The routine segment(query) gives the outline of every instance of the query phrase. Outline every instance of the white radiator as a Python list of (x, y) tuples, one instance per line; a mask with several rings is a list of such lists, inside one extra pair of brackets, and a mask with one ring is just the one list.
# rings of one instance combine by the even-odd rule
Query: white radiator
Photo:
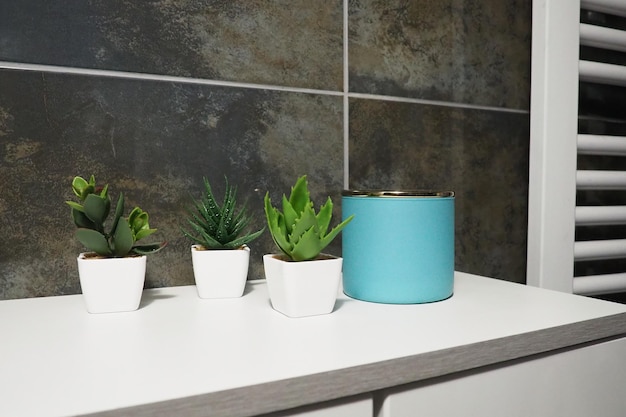
[(622, 224), (626, 224), (626, 206), (577, 206), (575, 212), (575, 223), (579, 226), (601, 226)]
[[(595, 260), (626, 259), (626, 239), (575, 241), (574, 260), (580, 262)], [(611, 51), (626, 52), (626, 31), (587, 24), (580, 24), (580, 44)], [(626, 291), (626, 273), (605, 274), (573, 277), (573, 293), (594, 295)], [(602, 170), (578, 170), (576, 176), (577, 190), (626, 190), (626, 171)], [(626, 66), (580, 60), (579, 65), (579, 76), (581, 81), (618, 86), (626, 86)], [(626, 156), (626, 137), (612, 136), (578, 135), (578, 153), (584, 155), (593, 155)], [(626, 211), (624, 206), (576, 207), (576, 225), (584, 227), (623, 224)], [(620, 16), (626, 16), (626, 2), (622, 0), (582, 1), (581, 5), (584, 9)], [(584, 219), (585, 214), (589, 217), (594, 213), (591, 219)]]
[[(581, 0), (581, 6), (585, 9), (609, 14), (611, 15), (622, 16), (626, 17), (626, 6), (623, 0)], [(572, 1), (573, 4), (576, 1)]]
[[(574, 276), (574, 264), (580, 262), (626, 259), (626, 235), (622, 238), (575, 241), (576, 227), (591, 228), (626, 224), (626, 206), (595, 205), (591, 206), (576, 206), (576, 193), (591, 190), (606, 192), (624, 192), (626, 188), (626, 137), (602, 135), (578, 134), (578, 90), (580, 81), (626, 88), (626, 65), (580, 59), (579, 48), (585, 46), (626, 54), (626, 24), (618, 25), (620, 29), (580, 22), (581, 9), (606, 14), (611, 19), (626, 18), (626, 0), (533, 0), (533, 40), (531, 102), (531, 146), (530, 151), (528, 255), (527, 283), (531, 285), (586, 295), (626, 292), (626, 272), (587, 276)], [(624, 171), (612, 169), (577, 169), (577, 155), (624, 157)]]

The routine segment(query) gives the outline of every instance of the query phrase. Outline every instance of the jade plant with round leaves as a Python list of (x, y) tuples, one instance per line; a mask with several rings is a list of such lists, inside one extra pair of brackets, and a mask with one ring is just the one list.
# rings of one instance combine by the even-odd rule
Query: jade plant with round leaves
[(315, 212), (314, 205), (310, 198), (306, 174), (297, 180), (296, 184), (292, 187), (289, 199), (283, 194), (282, 201), (282, 211), (272, 206), (268, 191), (265, 196), (265, 213), (270, 232), (275, 243), (285, 255), (294, 261), (304, 261), (316, 259), (324, 248), (329, 245), (332, 241), (355, 216), (351, 215), (335, 227), (329, 230), (332, 216), (333, 204), (330, 196), (320, 208), (318, 213)]
[(87, 249), (103, 257), (123, 257), (131, 255), (145, 255), (158, 252), (166, 246), (166, 242), (151, 244), (137, 244), (138, 241), (154, 233), (158, 229), (151, 229), (148, 221), (149, 217), (147, 212), (138, 207), (132, 209), (128, 217), (124, 217), (124, 195), (120, 193), (111, 222), (107, 224), (111, 211), (111, 202), (108, 192), (108, 183), (103, 187), (97, 187), (94, 175), (88, 181), (79, 176), (75, 177), (72, 182), (72, 190), (80, 202), (65, 201), (71, 208), (72, 219), (77, 228), (75, 236)]

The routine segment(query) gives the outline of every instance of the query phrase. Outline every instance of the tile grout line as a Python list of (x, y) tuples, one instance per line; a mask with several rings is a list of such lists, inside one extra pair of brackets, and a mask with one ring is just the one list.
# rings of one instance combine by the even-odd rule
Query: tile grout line
[(394, 96), (360, 93), (348, 93), (349, 97), (369, 100), (386, 101), (397, 102), (411, 104), (420, 104), (454, 108), (460, 108), (474, 110), (485, 110), (490, 111), (510, 113), (529, 114), (530, 110), (490, 106), (479, 105), (462, 103), (433, 100)]
[[(177, 83), (205, 85), (275, 91), (343, 97), (345, 102), (349, 98), (354, 98), (383, 101), (399, 102), (403, 103), (432, 105), (453, 108), (460, 108), (474, 110), (484, 110), (498, 112), (528, 114), (529, 110), (451, 102), (421, 99), (406, 97), (392, 96), (362, 93), (352, 93), (347, 90), (347, 74), (348, 70), (347, 63), (347, 45), (344, 45), (344, 82), (343, 91), (322, 90), (316, 89), (236, 82), (154, 74), (122, 71), (91, 69), (37, 64), (19, 63), (0, 61), (0, 69), (28, 71), (90, 76), (99, 76), (107, 78), (116, 78)], [(348, 32), (346, 27), (343, 32)]]
[(517, 109), (511, 109), (504, 107), (485, 106), (447, 101), (428, 100), (416, 98), (360, 93), (352, 93), (347, 90), (347, 47), (344, 53), (345, 66), (344, 71), (344, 91), (320, 90), (310, 88), (288, 87), (277, 85), (246, 83), (231, 81), (210, 80), (205, 78), (194, 78), (134, 72), (93, 69), (85, 68), (65, 67), (50, 65), (17, 63), (5, 61), (0, 61), (0, 69), (67, 74), (91, 76), (99, 76), (109, 78), (120, 78), (151, 81), (159, 81), (188, 84), (211, 85), (221, 87), (244, 88), (259, 90), (279, 91), (291, 93), (298, 93), (357, 98), (368, 100), (389, 101), (412, 104), (422, 104), (454, 108), (461, 108), (473, 110), (486, 110), (498, 112), (528, 114), (531, 110)]
[(349, 163), (350, 159), (349, 154), (349, 134), (350, 130), (349, 119), (349, 77), (348, 54), (348, 0), (344, 0), (343, 3), (343, 179), (344, 189), (349, 189), (350, 184), (349, 179)]
[(342, 96), (344, 92), (328, 90), (321, 90), (309, 88), (289, 87), (261, 84), (226, 81), (214, 80), (199, 78), (143, 73), (123, 71), (94, 69), (37, 64), (19, 63), (0, 61), (0, 69), (19, 70), (37, 72), (47, 72), (63, 74), (67, 74), (91, 76), (98, 76), (110, 78), (119, 78), (139, 80), (206, 85), (263, 90), (291, 92), (335, 96)]

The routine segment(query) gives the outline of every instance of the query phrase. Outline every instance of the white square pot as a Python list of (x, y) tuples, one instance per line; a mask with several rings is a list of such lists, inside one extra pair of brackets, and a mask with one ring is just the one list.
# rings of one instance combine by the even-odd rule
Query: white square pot
[(271, 302), (273, 308), (289, 317), (304, 317), (332, 313), (338, 293), (341, 276), (342, 264), (342, 258), (325, 255), (326, 259), (298, 262), (282, 260), (280, 255), (267, 254), (263, 258), (268, 290)]
[(140, 303), (145, 279), (146, 263), (146, 256), (136, 256), (120, 258), (108, 258), (90, 257), (91, 253), (81, 253), (77, 259), (80, 282), (88, 313), (99, 313), (120, 312), (137, 310)]
[(250, 251), (249, 247), (245, 244), (241, 249), (223, 250), (200, 250), (197, 245), (193, 245), (191, 249), (194, 274), (198, 294), (200, 298), (230, 298), (241, 297), (243, 294), (248, 274)]

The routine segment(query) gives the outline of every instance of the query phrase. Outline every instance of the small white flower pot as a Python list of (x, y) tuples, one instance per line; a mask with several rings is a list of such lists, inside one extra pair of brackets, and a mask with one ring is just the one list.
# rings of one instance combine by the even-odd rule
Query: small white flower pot
[(120, 258), (103, 258), (90, 256), (94, 253), (81, 253), (77, 259), (80, 282), (88, 313), (101, 313), (133, 311), (138, 309), (141, 299), (145, 279), (146, 263), (146, 256), (135, 256)]
[(200, 249), (198, 245), (193, 245), (191, 248), (193, 268), (196, 285), (199, 297), (204, 299), (209, 298), (229, 298), (242, 297), (244, 290), (248, 274), (250, 249), (246, 244), (239, 249), (225, 250), (206, 250)]
[(268, 254), (263, 257), (268, 290), (272, 306), (276, 310), (289, 317), (302, 317), (327, 314), (333, 311), (339, 288), (342, 266), (342, 258), (323, 255), (324, 259), (297, 262), (284, 260), (281, 255)]

